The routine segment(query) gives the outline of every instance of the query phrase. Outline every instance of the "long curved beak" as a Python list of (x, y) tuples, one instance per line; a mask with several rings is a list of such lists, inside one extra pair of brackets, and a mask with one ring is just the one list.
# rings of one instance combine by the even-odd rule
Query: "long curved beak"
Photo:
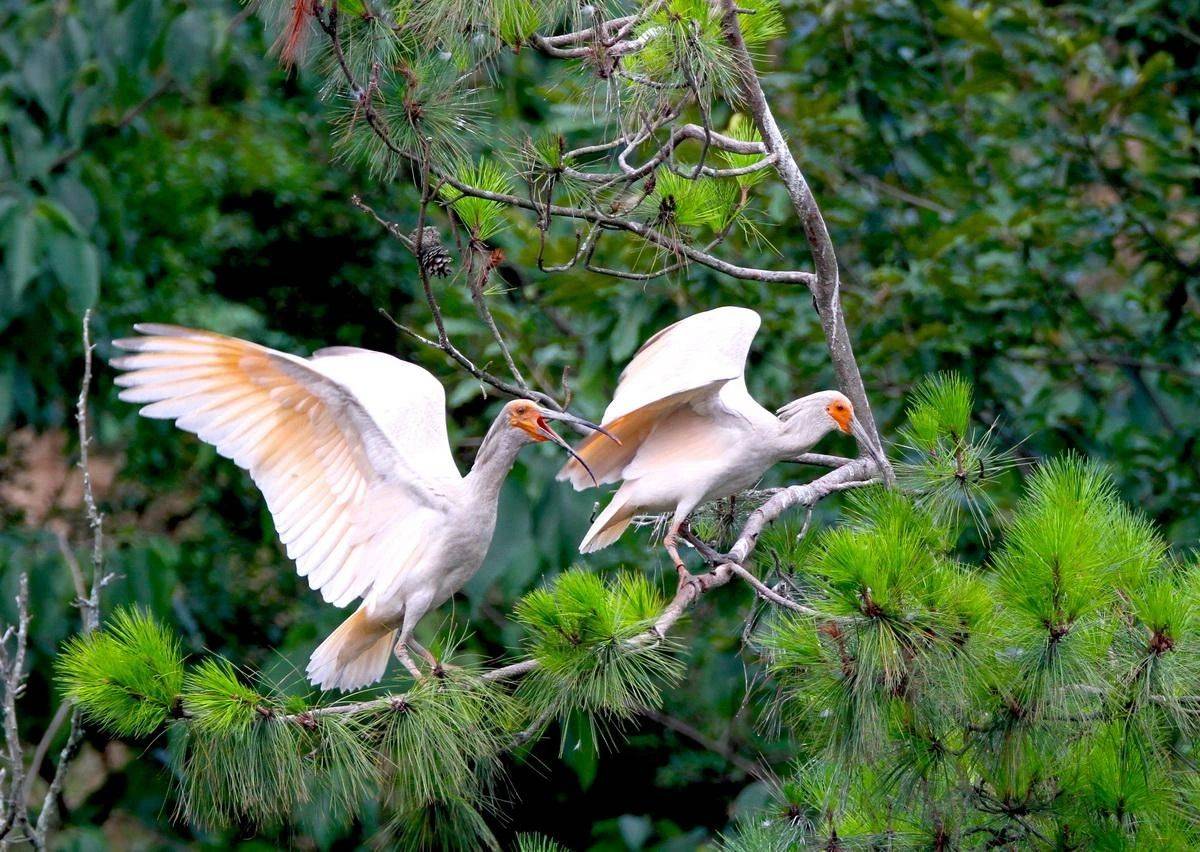
[(865, 449), (879, 467), (881, 474), (887, 470), (887, 463), (880, 448), (877, 447), (872, 437), (861, 423), (856, 416), (852, 416), (850, 422), (851, 433), (855, 438), (861, 448)]
[(544, 419), (561, 421), (591, 430), (599, 433), (605, 436), (620, 446), (622, 441), (606, 429), (599, 425), (581, 418), (568, 412), (560, 412), (541, 409), (542, 415)]
[(552, 441), (564, 449), (585, 469), (595, 485), (599, 485), (597, 478), (591, 469), (581, 456), (571, 447), (572, 446), (544, 421), (551, 420), (556, 420), (582, 426), (604, 435), (619, 445), (621, 443), (618, 438), (599, 425), (565, 412), (555, 412), (542, 409), (538, 424), (538, 429), (547, 439)]

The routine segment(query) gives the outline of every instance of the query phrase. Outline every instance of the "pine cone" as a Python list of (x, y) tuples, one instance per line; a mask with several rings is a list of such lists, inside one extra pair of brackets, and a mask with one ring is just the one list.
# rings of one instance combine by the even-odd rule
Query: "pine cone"
[[(451, 274), (452, 258), (450, 254), (442, 244), (439, 233), (435, 227), (425, 226), (417, 259), (426, 275), (437, 277), (446, 277)], [(410, 238), (416, 243), (418, 234), (414, 231)]]

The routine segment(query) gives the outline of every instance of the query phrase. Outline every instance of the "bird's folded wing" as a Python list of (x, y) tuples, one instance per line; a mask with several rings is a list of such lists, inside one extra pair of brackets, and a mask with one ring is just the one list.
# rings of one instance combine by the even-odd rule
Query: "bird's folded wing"
[[(621, 374), (615, 396), (603, 415), (603, 425), (621, 440), (620, 446), (610, 441), (600, 441), (592, 434), (576, 449), (592, 469), (601, 484), (618, 480), (626, 464), (632, 459), (641, 443), (661, 418), (666, 417), (679, 406), (718, 392), (724, 384), (743, 375), (750, 346), (762, 320), (754, 310), (736, 307), (722, 307), (688, 317), (658, 332), (644, 343)], [(581, 465), (572, 458), (559, 472), (558, 479), (571, 481), (577, 490), (591, 486), (591, 479)]]
[(381, 574), (390, 576), (395, 566), (381, 559), (388, 518), (445, 511), (462, 482), (450, 452), (445, 423), (444, 391), (436, 379), (421, 368), (380, 353), (342, 348), (320, 351), (309, 360), (213, 333), (155, 324), (136, 325), (142, 336), (115, 342), (132, 354), (113, 359), (113, 365), (127, 372), (117, 378), (123, 400), (145, 404), (140, 413), (150, 418), (173, 419), (179, 428), (192, 432), (248, 471), (266, 498), (280, 537), (301, 574), (328, 601), (340, 606), (368, 593)]

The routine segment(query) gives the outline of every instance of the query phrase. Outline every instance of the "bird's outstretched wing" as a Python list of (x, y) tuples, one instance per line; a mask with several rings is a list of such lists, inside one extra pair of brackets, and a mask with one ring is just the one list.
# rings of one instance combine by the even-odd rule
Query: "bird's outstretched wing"
[(405, 564), (407, 551), (413, 547), (414, 523), (425, 524), (443, 515), (463, 483), (451, 454), (446, 430), (444, 390), (439, 382), (424, 369), (382, 353), (343, 347), (320, 350), (309, 360), (215, 333), (159, 324), (135, 325), (141, 336), (114, 342), (132, 354), (113, 359), (113, 365), (127, 372), (116, 379), (124, 401), (145, 404), (140, 413), (150, 418), (171, 419), (247, 470), (266, 498), (279, 535), (302, 576), (330, 602), (340, 606), (368, 593), (377, 580), (387, 581)]
[[(683, 404), (693, 404), (718, 393), (727, 382), (742, 378), (751, 343), (761, 323), (759, 315), (753, 310), (737, 307), (721, 307), (686, 318), (658, 332), (644, 343), (621, 374), (613, 400), (605, 411), (602, 425), (620, 439), (621, 445), (589, 435), (577, 449), (602, 484), (616, 481), (656, 423)], [(557, 479), (570, 481), (577, 490), (592, 486), (591, 479), (578, 462), (572, 459), (559, 472)]]

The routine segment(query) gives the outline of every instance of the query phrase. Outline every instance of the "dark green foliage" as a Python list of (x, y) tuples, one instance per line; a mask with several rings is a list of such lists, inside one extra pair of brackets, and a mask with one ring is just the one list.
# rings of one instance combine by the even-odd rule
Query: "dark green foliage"
[(108, 619), (105, 628), (85, 636), (72, 637), (66, 644), (58, 660), (57, 676), (65, 694), (77, 703), (92, 722), (120, 736), (141, 737), (150, 734), (178, 713), (184, 677), (183, 661), (179, 639), (172, 630), (144, 611), (135, 608), (119, 609)]
[(666, 601), (643, 575), (625, 572), (607, 583), (600, 576), (580, 569), (562, 574), (545, 587), (525, 595), (515, 610), (516, 619), (527, 629), (527, 650), (541, 664), (523, 683), (521, 693), (539, 711), (560, 717), (571, 709), (625, 719), (643, 708), (660, 706), (662, 688), (680, 679), (684, 668), (672, 653), (671, 643), (650, 633), (654, 622), (665, 606)]

